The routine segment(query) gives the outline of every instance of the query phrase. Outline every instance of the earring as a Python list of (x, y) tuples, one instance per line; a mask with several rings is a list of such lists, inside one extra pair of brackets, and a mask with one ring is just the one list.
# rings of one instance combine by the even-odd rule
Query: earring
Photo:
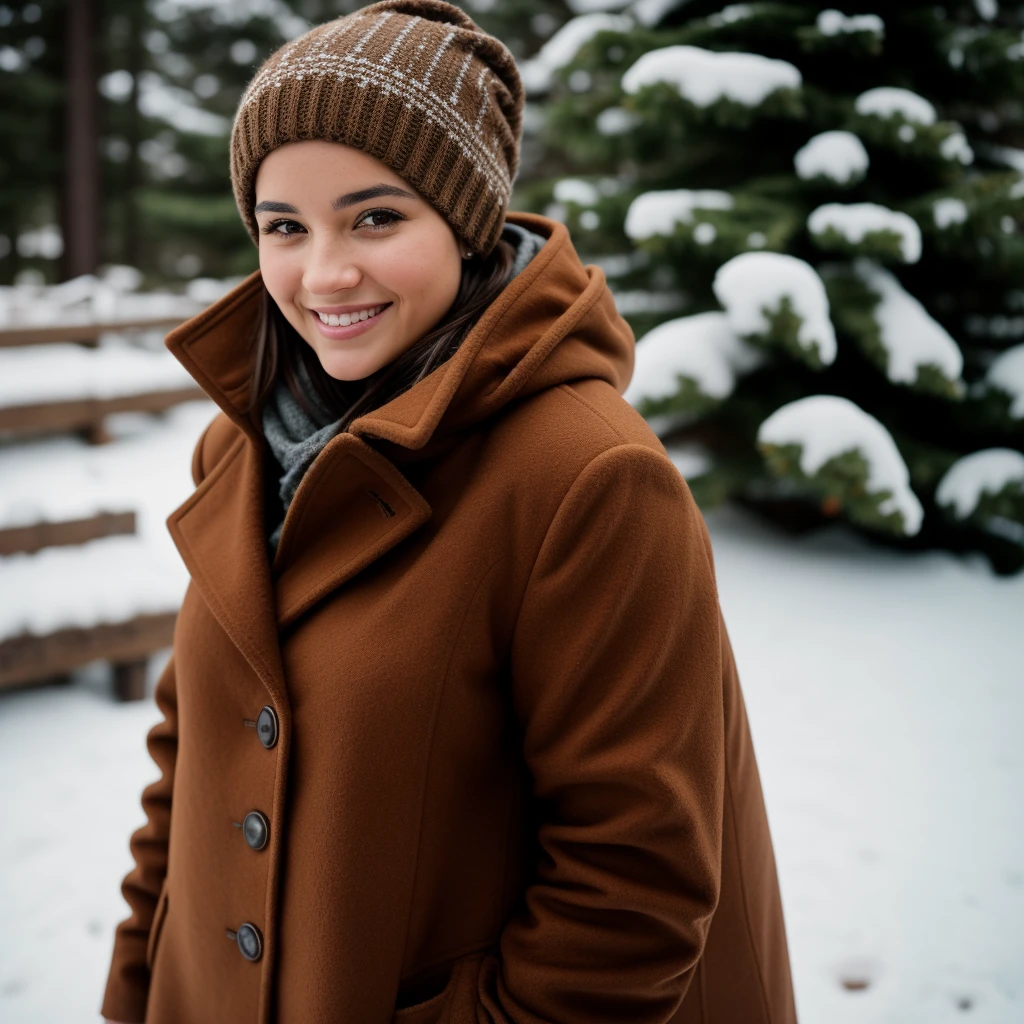
[(472, 258), (474, 254), (472, 250), (470, 250), (463, 253), (463, 258), (468, 259)]

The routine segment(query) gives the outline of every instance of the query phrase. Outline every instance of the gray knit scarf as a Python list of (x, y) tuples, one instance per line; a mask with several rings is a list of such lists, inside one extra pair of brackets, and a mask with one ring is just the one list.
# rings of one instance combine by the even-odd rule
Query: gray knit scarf
[[(294, 398), (285, 383), (279, 379), (262, 410), (262, 425), (266, 439), (283, 473), (280, 477), (278, 490), (285, 513), (306, 470), (329, 440), (337, 433), (342, 417), (324, 426), (314, 422)], [(512, 273), (513, 277), (520, 273), (545, 243), (545, 238), (518, 225), (506, 221), (501, 235), (516, 246), (516, 256)], [(297, 373), (305, 396), (325, 420), (330, 414), (318, 401), (315, 390), (301, 360), (297, 364)], [(283, 525), (283, 517), (268, 537), (272, 558), (276, 551)]]

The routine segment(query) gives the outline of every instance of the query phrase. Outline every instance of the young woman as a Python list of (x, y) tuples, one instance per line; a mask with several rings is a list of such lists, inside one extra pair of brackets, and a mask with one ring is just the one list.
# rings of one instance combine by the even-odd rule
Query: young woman
[(147, 737), (162, 777), (142, 793), (148, 820), (130, 840), (136, 863), (121, 887), (133, 913), (118, 926), (102, 1012), (109, 1021), (161, 1024), (389, 1024), (565, 1024), (691, 1022), (791, 1024), (795, 1010), (775, 862), (737, 673), (719, 606), (709, 536), (689, 491), (655, 435), (621, 396), (632, 372), (634, 340), (597, 266), (581, 264), (562, 223), (507, 208), (518, 165), (523, 93), (512, 55), (457, 8), (439, 0), (386, 0), (314, 29), (269, 57), (242, 98), (232, 133), (232, 179), (242, 217), (259, 249), (259, 272), (167, 337), (167, 344), (221, 408), (194, 449), (195, 491), (167, 520), (191, 576), (156, 699), (165, 719)]

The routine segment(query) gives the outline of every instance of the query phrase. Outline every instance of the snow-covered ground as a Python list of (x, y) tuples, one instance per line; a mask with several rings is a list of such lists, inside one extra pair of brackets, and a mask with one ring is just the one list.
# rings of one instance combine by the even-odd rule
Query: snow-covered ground
[[(872, 548), (836, 526), (802, 540), (781, 537), (745, 513), (726, 508), (709, 512), (722, 601), (740, 667), (776, 848), (802, 1024), (942, 1024), (954, 1021), (1017, 1024), (1024, 1019), (1024, 756), (1018, 734), (1024, 715), (1024, 673), (1021, 642), (1024, 578), (996, 579), (981, 560), (938, 553), (902, 556)], [(140, 790), (158, 774), (144, 747), (146, 730), (160, 717), (151, 701), (117, 705), (110, 697), (108, 672), (98, 663), (82, 671), (71, 686), (0, 694), (0, 1019), (6, 1024), (74, 1024), (97, 1019), (115, 924), (128, 913), (118, 886), (131, 865), (127, 837), (142, 821)], [(130, 418), (119, 442), (145, 503), (140, 530), (155, 541), (167, 514), (190, 493), (189, 460), (194, 439), (216, 409), (199, 402), (167, 419)], [(150, 690), (167, 655), (150, 662)], [(868, 984), (848, 991), (843, 980)]]

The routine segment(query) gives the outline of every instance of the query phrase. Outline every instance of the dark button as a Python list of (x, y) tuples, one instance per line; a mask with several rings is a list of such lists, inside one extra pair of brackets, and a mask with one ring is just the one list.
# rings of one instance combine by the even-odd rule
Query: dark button
[(257, 927), (249, 922), (245, 922), (239, 928), (236, 935), (236, 940), (239, 950), (247, 960), (256, 961), (260, 959), (262, 952), (262, 937)]
[(257, 719), (257, 732), (260, 740), (265, 748), (270, 749), (276, 744), (278, 735), (278, 720), (274, 708), (264, 705)]
[(268, 840), (269, 826), (266, 818), (259, 811), (251, 811), (243, 818), (242, 829), (245, 840), (252, 849), (257, 850), (264, 848)]

